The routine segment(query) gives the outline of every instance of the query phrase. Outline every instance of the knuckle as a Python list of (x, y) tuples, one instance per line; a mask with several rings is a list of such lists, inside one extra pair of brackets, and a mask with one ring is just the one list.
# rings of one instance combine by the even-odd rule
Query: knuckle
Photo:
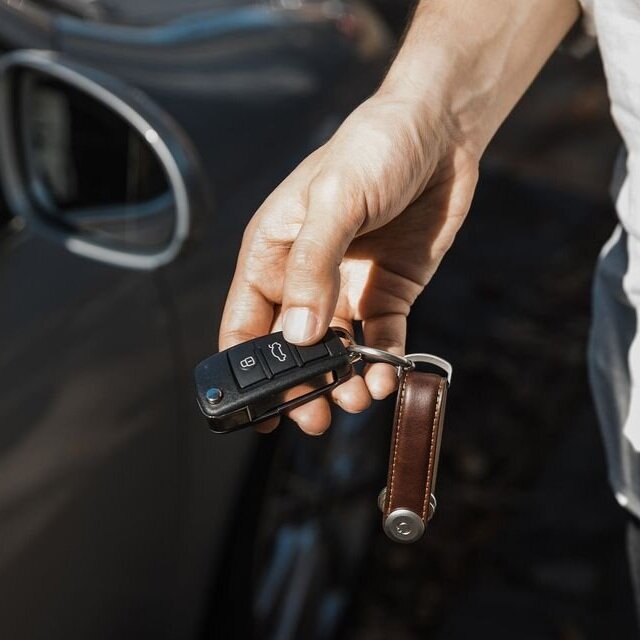
[(333, 216), (332, 222), (339, 227), (358, 227), (366, 214), (366, 199), (364, 195), (367, 189), (363, 188), (361, 179), (355, 171), (343, 172), (332, 171), (324, 171), (316, 176), (309, 185), (308, 195), (310, 207), (321, 209), (326, 209), (326, 216)]
[(344, 175), (332, 172), (326, 171), (313, 178), (309, 186), (309, 199), (321, 202), (329, 202), (337, 204), (342, 202), (348, 193), (347, 181)]
[(220, 348), (225, 349), (229, 348), (241, 343), (254, 339), (256, 337), (248, 332), (234, 328), (221, 332), (219, 340)]
[(279, 201), (277, 209), (273, 208), (267, 211), (257, 214), (255, 231), (258, 242), (267, 246), (274, 246), (290, 245), (295, 239), (299, 232), (305, 217), (306, 209), (298, 197), (290, 196), (283, 196)]
[(322, 269), (324, 258), (326, 252), (322, 245), (319, 241), (308, 238), (300, 238), (294, 245), (290, 253), (289, 260), (289, 268), (298, 274), (307, 274), (312, 275)]
[[(261, 252), (251, 250), (245, 255), (240, 274), (243, 286), (250, 291), (255, 291), (262, 294), (267, 268), (269, 263), (265, 261), (265, 257)], [(275, 279), (275, 275), (270, 276)]]

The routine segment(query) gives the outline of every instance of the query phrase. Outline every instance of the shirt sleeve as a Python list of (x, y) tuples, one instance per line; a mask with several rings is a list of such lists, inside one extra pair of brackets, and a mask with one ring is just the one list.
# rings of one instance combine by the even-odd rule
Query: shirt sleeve
[(581, 24), (584, 32), (589, 36), (595, 38), (596, 36), (596, 30), (593, 15), (594, 3), (598, 0), (579, 0), (582, 10)]

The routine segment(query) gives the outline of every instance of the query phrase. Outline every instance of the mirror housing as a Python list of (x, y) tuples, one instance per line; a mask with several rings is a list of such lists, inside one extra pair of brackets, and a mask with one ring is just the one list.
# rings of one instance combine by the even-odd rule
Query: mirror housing
[[(125, 268), (154, 269), (171, 262), (180, 252), (191, 231), (194, 203), (203, 203), (199, 166), (189, 141), (174, 121), (141, 92), (100, 71), (82, 66), (54, 52), (23, 50), (4, 55), (0, 61), (0, 176), (11, 212), (24, 218), (32, 229), (79, 255)], [(93, 133), (103, 125), (102, 138), (93, 134), (94, 147), (77, 145), (88, 136), (73, 131), (78, 125), (78, 112), (85, 131)], [(65, 153), (78, 168), (71, 179), (64, 163)], [(132, 188), (132, 172), (136, 176)]]

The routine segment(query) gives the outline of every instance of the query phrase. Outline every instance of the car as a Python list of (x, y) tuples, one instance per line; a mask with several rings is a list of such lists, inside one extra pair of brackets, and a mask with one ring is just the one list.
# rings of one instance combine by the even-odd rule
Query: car
[(211, 435), (196, 406), (191, 372), (198, 361), (216, 350), (217, 328), (245, 224), (267, 194), (303, 156), (323, 142), (353, 107), (375, 89), (394, 46), (391, 31), (368, 4), (338, 0), (186, 0), (179, 3), (166, 0), (28, 0), (0, 3), (0, 173), (0, 300), (0, 373), (3, 384), (0, 394), (0, 636), (12, 640), (43, 638), (211, 638), (230, 628), (236, 638), (332, 638), (349, 601), (349, 586), (365, 553), (389, 442), (383, 428), (362, 447), (364, 432), (389, 406), (353, 418), (337, 413), (330, 436), (312, 441), (287, 424), (272, 438), (245, 431), (226, 436)]

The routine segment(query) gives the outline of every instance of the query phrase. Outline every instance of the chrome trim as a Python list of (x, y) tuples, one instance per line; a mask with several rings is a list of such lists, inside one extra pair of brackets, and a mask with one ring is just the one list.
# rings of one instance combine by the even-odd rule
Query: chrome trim
[[(138, 91), (130, 89), (135, 107), (106, 87), (101, 82), (125, 90), (127, 86), (101, 72), (77, 65), (52, 52), (29, 50), (20, 50), (0, 57), (0, 139), (3, 143), (0, 147), (0, 173), (8, 202), (13, 212), (24, 217), (34, 229), (53, 240), (63, 244), (72, 253), (125, 268), (149, 270), (165, 265), (175, 259), (189, 235), (191, 217), (190, 202), (183, 172), (162, 134), (148, 119), (139, 112), (138, 107), (156, 110), (156, 106)], [(118, 114), (142, 135), (159, 159), (164, 168), (175, 199), (175, 222), (173, 238), (164, 249), (153, 253), (129, 252), (94, 243), (65, 233), (42, 221), (27, 194), (17, 161), (18, 145), (11, 116), (13, 112), (9, 88), (11, 71), (22, 68), (37, 71), (67, 83), (91, 96)]]

